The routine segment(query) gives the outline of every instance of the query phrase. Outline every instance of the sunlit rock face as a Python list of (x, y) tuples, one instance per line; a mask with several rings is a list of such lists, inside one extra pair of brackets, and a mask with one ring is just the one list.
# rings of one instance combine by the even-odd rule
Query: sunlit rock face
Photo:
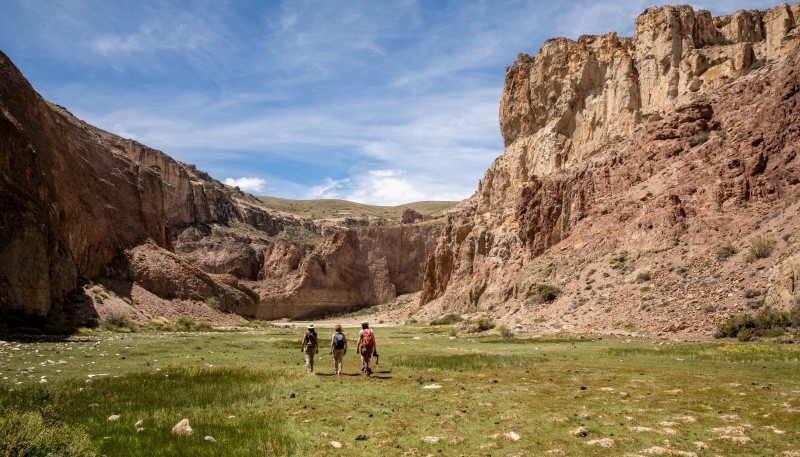
[[(704, 285), (702, 296), (728, 299), (732, 311), (742, 306), (741, 287), (767, 288), (767, 278), (738, 277), (736, 268), (718, 264), (712, 252), (719, 244), (744, 241), (770, 228), (754, 222), (780, 209), (784, 231), (797, 224), (787, 211), (798, 191), (797, 149), (798, 58), (800, 3), (718, 17), (685, 6), (649, 8), (637, 18), (634, 38), (608, 35), (548, 40), (535, 57), (522, 54), (508, 67), (498, 115), (506, 149), (487, 171), (477, 191), (460, 212), (452, 215), (433, 253), (427, 260), (419, 316), (432, 316), (451, 311), (485, 312), (514, 323), (544, 320), (550, 325), (587, 303), (575, 325), (607, 327), (638, 314), (642, 294), (599, 292), (584, 280), (589, 271), (608, 266), (612, 251), (634, 251), (652, 269), (707, 258), (715, 287)], [(697, 303), (683, 311), (695, 323), (684, 325), (681, 330), (707, 332), (726, 312), (702, 316)], [(535, 289), (539, 283), (557, 283), (563, 290), (559, 299), (550, 304), (534, 303)], [(665, 327), (674, 308), (666, 305), (651, 311), (644, 327), (654, 333)], [(686, 279), (668, 272), (663, 275), (665, 297), (680, 298), (681, 293), (673, 288)], [(616, 287), (610, 279), (602, 287)]]

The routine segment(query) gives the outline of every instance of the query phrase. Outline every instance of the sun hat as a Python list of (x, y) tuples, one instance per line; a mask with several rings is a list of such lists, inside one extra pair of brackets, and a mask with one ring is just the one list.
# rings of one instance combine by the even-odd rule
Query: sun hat
[(309, 324), (307, 328), (310, 329), (314, 329), (315, 327), (313, 323), (312, 323), (310, 324)]

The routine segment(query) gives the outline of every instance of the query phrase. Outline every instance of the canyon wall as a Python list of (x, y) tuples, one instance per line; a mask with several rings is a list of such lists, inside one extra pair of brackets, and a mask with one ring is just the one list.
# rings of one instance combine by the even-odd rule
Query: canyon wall
[(107, 277), (131, 282), (162, 298), (214, 302), (222, 309), (242, 315), (276, 318), (314, 315), (319, 312), (366, 306), (394, 300), (397, 295), (419, 291), (422, 284), (422, 262), (431, 251), (442, 225), (421, 221), (422, 215), (409, 213), (406, 221), (418, 224), (391, 224), (381, 219), (349, 218), (315, 221), (266, 208), (257, 198), (218, 182), (205, 173), (135, 141), (122, 138), (82, 122), (63, 108), (49, 103), (39, 96), (7, 57), (0, 53), (0, 292), (0, 313), (15, 312), (43, 316), (60, 307), (67, 296), (76, 291), (79, 282)]
[[(798, 194), (797, 141), (797, 98), (800, 34), (800, 4), (782, 5), (765, 12), (745, 11), (719, 18), (687, 6), (649, 8), (636, 21), (636, 36), (622, 39), (615, 34), (548, 40), (536, 56), (521, 55), (508, 69), (500, 106), (500, 129), (507, 147), (487, 172), (464, 210), (451, 216), (433, 254), (426, 261), (420, 316), (452, 311), (488, 311), (498, 316), (522, 315), (540, 283), (558, 283), (564, 292), (553, 307), (599, 299), (569, 276), (608, 266), (610, 251), (653, 253), (653, 265), (670, 263), (670, 253), (683, 251), (683, 261), (710, 256), (718, 245), (734, 241), (743, 250), (747, 239), (765, 228), (742, 226), (775, 211), (788, 211)], [(765, 280), (738, 279), (726, 285), (734, 292), (746, 287), (765, 287)], [(616, 310), (602, 306), (605, 314), (631, 315), (629, 303)], [(786, 212), (784, 227), (793, 228), (796, 221)], [(744, 304), (740, 296), (730, 301), (735, 308)], [(569, 258), (584, 265), (566, 268)], [(788, 255), (795, 247), (789, 246), (780, 255)]]

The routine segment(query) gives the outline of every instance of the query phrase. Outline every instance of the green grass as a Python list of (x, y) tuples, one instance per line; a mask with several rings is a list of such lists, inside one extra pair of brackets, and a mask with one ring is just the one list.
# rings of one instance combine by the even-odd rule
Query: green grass
[[(104, 334), (57, 342), (0, 344), (0, 412), (26, 417), (35, 431), (37, 419), (71, 433), (79, 450), (89, 439), (100, 455), (244, 455), (549, 455), (610, 456), (637, 454), (656, 446), (695, 454), (735, 456), (773, 455), (800, 450), (796, 434), (800, 427), (800, 346), (769, 343), (741, 343), (737, 341), (691, 342), (584, 337), (532, 338), (522, 334), (511, 340), (485, 335), (450, 337), (447, 328), (424, 326), (375, 329), (381, 358), (370, 381), (361, 375), (354, 349), (347, 352), (343, 376), (333, 376), (331, 357), (321, 348), (315, 375), (306, 375), (299, 347), (304, 329), (269, 328), (235, 332), (160, 334), (156, 333)], [(174, 424), (187, 417), (195, 431), (190, 437), (176, 437), (169, 432)], [(614, 441), (608, 449), (589, 443), (603, 437)], [(569, 432), (583, 425), (588, 436), (576, 437)], [(435, 444), (421, 440), (427, 435), (441, 438)], [(517, 442), (505, 436), (512, 431), (522, 436)], [(344, 331), (355, 342), (356, 328)], [(343, 449), (333, 448), (331, 441), (342, 443)], [(107, 421), (114, 414), (120, 415), (119, 421)], [(325, 338), (332, 329), (318, 330)], [(203, 440), (206, 435), (214, 437), (215, 443)], [(705, 450), (694, 445), (702, 440)]]

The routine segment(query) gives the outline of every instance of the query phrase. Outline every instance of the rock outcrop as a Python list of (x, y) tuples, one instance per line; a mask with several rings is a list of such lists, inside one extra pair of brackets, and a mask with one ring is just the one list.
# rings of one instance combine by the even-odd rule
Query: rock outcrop
[[(797, 223), (790, 210), (798, 192), (798, 88), (800, 84), (800, 33), (796, 27), (800, 4), (780, 6), (766, 12), (746, 11), (719, 18), (687, 6), (650, 8), (636, 20), (636, 37), (623, 39), (612, 33), (603, 36), (548, 40), (535, 58), (522, 54), (508, 70), (500, 107), (500, 125), (506, 146), (460, 213), (452, 214), (434, 252), (426, 261), (420, 316), (453, 311), (484, 311), (517, 323), (548, 316), (548, 325), (582, 306), (583, 325), (598, 328), (604, 320), (622, 322), (637, 314), (642, 294), (618, 300), (592, 285), (620, 288), (635, 278), (577, 281), (589, 272), (607, 270), (614, 250), (648, 261), (646, 278), (664, 270), (663, 289), (656, 292), (665, 303), (687, 297), (676, 285), (687, 282), (686, 275), (673, 275), (677, 263), (706, 261), (717, 264), (716, 278), (706, 278), (698, 272), (697, 281), (715, 281), (714, 293), (702, 293), (726, 304), (708, 318), (696, 315), (697, 325), (686, 324), (680, 330), (707, 332), (713, 321), (745, 306), (743, 288), (765, 288), (766, 277), (740, 277), (741, 271), (764, 267), (758, 263), (720, 266), (712, 254), (721, 244), (732, 243), (741, 251), (755, 234), (775, 237), (756, 222), (771, 214), (783, 223), (768, 230), (790, 230)], [(534, 302), (538, 285), (556, 282), (563, 294), (552, 305)], [(645, 332), (669, 327), (660, 319), (675, 308), (664, 304), (663, 313), (648, 307), (652, 324), (639, 326)], [(694, 300), (686, 314), (691, 321), (705, 300)], [(773, 256), (785, 255), (796, 248), (790, 245)]]
[(286, 243), (278, 245), (271, 251), (262, 274), (262, 279), (272, 279), (271, 283), (265, 283), (256, 289), (262, 297), (257, 317), (267, 319), (284, 317), (303, 318), (334, 312), (340, 312), (390, 302), (400, 295), (419, 291), (422, 286), (422, 264), (434, 247), (442, 226), (436, 223), (365, 228), (342, 231), (328, 237), (313, 250), (303, 252)]

